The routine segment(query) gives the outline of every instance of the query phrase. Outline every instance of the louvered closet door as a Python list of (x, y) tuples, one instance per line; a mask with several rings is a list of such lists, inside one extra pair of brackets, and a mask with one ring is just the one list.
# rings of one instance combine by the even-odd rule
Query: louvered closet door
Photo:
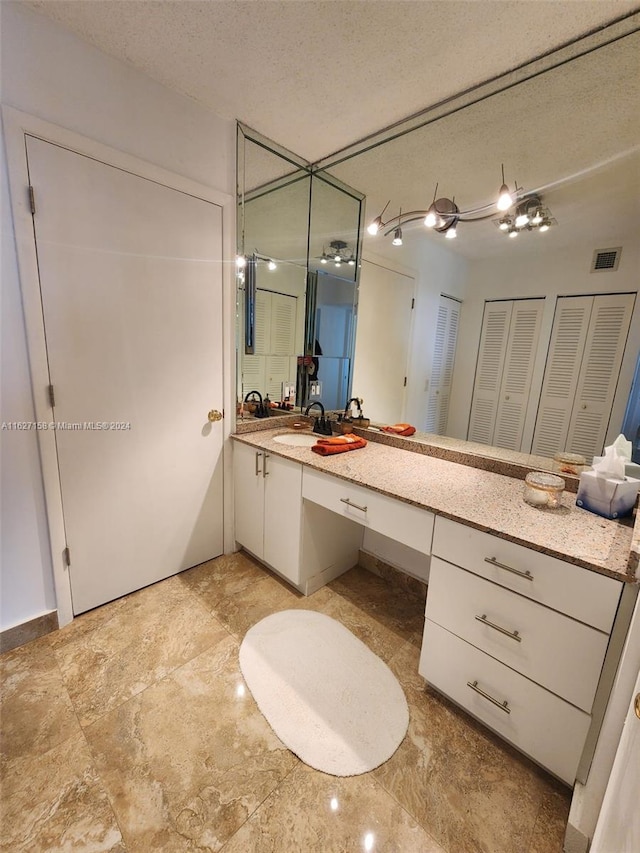
[(635, 299), (634, 293), (589, 297), (565, 297), (558, 300), (532, 447), (532, 453), (550, 456), (561, 450), (580, 453), (590, 458), (601, 453), (604, 441)]
[(579, 453), (589, 458), (602, 452), (634, 304), (634, 297), (631, 293), (607, 296), (598, 296), (594, 299), (574, 404), (569, 425), (566, 447), (569, 451)]
[(438, 313), (432, 367), (427, 404), (427, 411), (425, 427), (426, 431), (438, 434), (445, 434), (447, 426), (449, 403), (450, 398), (458, 330), (460, 309), (460, 303), (453, 299), (441, 295)]
[(588, 330), (593, 297), (579, 297), (558, 298), (532, 445), (532, 453), (551, 457), (557, 452), (565, 449), (577, 383)]
[(270, 347), (268, 351), (272, 355), (289, 356), (295, 353), (295, 339), (297, 304), (297, 298), (277, 293), (271, 293), (271, 314)]
[(468, 440), (489, 444), (492, 444), (506, 351), (513, 304), (512, 301), (485, 302), (483, 322), (475, 380), (468, 436)]
[(264, 355), (269, 352), (271, 333), (271, 293), (257, 288), (255, 302), (255, 342), (254, 351), (256, 355)]
[(537, 349), (544, 304), (544, 299), (514, 300), (512, 312), (494, 432), (492, 444), (502, 448), (520, 451), (533, 370)]

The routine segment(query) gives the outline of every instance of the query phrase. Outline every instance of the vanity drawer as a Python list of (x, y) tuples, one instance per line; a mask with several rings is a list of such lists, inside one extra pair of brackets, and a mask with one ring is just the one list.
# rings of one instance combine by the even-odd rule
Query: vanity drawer
[[(428, 619), (425, 625), (419, 672), (433, 686), (534, 760), (568, 783), (573, 784), (591, 719), (589, 715), (569, 704)], [(475, 683), (476, 688), (496, 699), (497, 705), (471, 687)], [(498, 707), (506, 700), (507, 708)]]
[(608, 635), (477, 576), (434, 557), (431, 564), (426, 617), (585, 711), (590, 713), (609, 639)]
[(310, 469), (305, 466), (303, 470), (302, 494), (304, 499), (309, 500), (381, 534), (391, 538), (425, 554), (430, 554), (434, 519), (434, 515), (430, 512), (329, 475)]
[(477, 574), (605, 632), (610, 632), (616, 612), (622, 586), (621, 582), (459, 523), (438, 517), (434, 526), (433, 554), (447, 561)]

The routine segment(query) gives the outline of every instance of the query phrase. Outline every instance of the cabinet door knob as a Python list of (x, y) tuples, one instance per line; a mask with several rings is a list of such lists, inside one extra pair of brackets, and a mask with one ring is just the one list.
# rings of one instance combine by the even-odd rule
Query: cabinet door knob
[(209, 411), (208, 416), (209, 422), (215, 422), (219, 421), (223, 418), (223, 414), (218, 410), (213, 410)]

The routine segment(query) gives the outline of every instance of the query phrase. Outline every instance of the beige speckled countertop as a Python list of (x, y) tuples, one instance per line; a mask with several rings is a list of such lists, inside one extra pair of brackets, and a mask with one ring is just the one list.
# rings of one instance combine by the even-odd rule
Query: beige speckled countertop
[(578, 508), (573, 494), (564, 492), (562, 509), (547, 510), (531, 507), (522, 500), (523, 482), (519, 479), (372, 441), (364, 449), (326, 457), (313, 453), (310, 448), (290, 446), (274, 442), (273, 437), (289, 430), (281, 428), (263, 429), (259, 431), (233, 435), (234, 440), (267, 450), (275, 455), (294, 460), (379, 492), (517, 543), (622, 581), (637, 583), (638, 555), (640, 551), (640, 522), (634, 527), (632, 518), (621, 521), (610, 521)]

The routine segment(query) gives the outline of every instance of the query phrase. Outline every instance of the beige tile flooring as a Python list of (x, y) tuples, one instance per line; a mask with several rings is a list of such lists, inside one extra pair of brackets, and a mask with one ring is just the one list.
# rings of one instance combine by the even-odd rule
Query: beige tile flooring
[[(358, 851), (421, 853), (560, 853), (571, 793), (427, 687), (417, 672), (424, 603), (363, 568), (355, 568), (309, 598), (301, 596), (243, 553), (220, 558), (85, 614), (63, 629), (2, 656), (1, 831), (0, 850), (31, 853), (121, 851), (132, 853), (209, 853), (278, 853)], [(295, 607), (317, 609), (341, 621), (389, 664), (403, 685), (410, 708), (410, 730), (396, 754), (377, 770), (359, 777), (337, 778), (310, 769), (284, 747), (261, 715), (243, 682), (238, 663), (239, 642), (250, 625), (276, 610)]]

